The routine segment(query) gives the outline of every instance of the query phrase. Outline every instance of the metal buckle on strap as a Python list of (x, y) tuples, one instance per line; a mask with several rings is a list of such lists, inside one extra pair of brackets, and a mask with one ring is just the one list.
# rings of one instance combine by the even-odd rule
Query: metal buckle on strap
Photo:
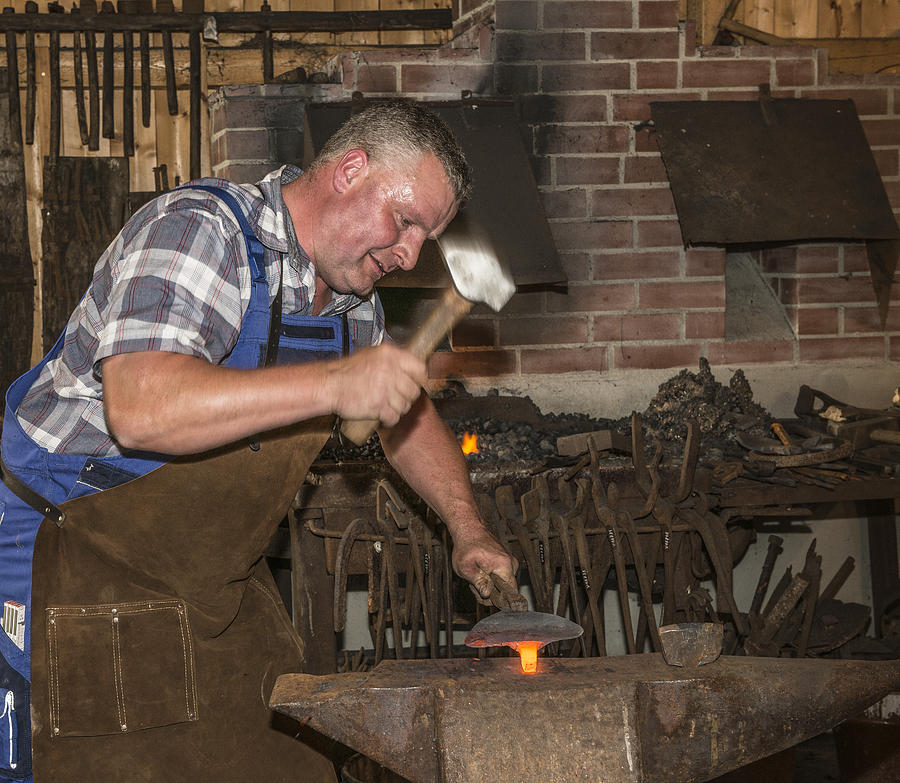
[(58, 526), (62, 526), (66, 516), (65, 512), (33, 490), (11, 472), (0, 457), (0, 479), (12, 493), (29, 506), (45, 517), (54, 521)]

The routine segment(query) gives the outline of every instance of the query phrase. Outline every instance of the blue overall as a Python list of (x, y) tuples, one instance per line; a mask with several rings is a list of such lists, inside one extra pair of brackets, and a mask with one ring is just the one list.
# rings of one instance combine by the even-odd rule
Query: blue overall
[[(0, 483), (0, 598), (3, 602), (3, 631), (0, 635), (0, 781), (31, 781), (30, 666), (31, 579), (35, 536), (44, 517)], [(8, 389), (2, 430), (2, 457), (7, 469), (52, 504), (114, 487), (163, 465), (169, 459), (163, 455), (121, 456), (102, 458), (52, 453), (34, 443), (25, 433), (14, 413), (45, 364), (60, 353), (64, 339), (63, 333), (47, 356), (35, 367), (15, 381)], [(221, 188), (197, 184), (185, 187), (206, 190), (223, 200), (236, 215), (245, 239), (252, 276), (251, 296), (235, 346), (224, 364), (230, 367), (247, 369), (261, 366), (266, 359), (272, 317), (263, 256), (264, 250), (233, 196)], [(342, 316), (319, 317), (285, 315), (280, 322), (276, 362), (295, 363), (340, 357), (352, 349)]]

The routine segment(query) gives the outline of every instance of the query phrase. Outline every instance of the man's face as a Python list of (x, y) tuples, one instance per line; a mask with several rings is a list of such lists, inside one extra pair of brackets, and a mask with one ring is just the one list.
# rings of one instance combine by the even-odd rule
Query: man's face
[(344, 156), (333, 176), (336, 194), (334, 214), (323, 216), (325, 229), (316, 244), (314, 262), (318, 276), (336, 293), (352, 293), (364, 297), (370, 295), (377, 281), (395, 269), (411, 270), (415, 265), (424, 240), (438, 236), (456, 214), (457, 204), (441, 164), (430, 153), (410, 162), (404, 161), (393, 168), (367, 160), (365, 153), (355, 151)]

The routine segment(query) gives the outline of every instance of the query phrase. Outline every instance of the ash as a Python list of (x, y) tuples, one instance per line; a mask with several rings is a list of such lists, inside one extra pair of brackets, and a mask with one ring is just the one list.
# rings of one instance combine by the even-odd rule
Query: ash
[[(683, 443), (687, 434), (686, 421), (698, 420), (704, 449), (717, 448), (725, 452), (745, 452), (736, 440), (738, 432), (761, 436), (771, 436), (770, 426), (775, 418), (753, 400), (752, 390), (742, 370), (736, 370), (727, 387), (715, 380), (706, 358), (700, 358), (698, 373), (685, 369), (661, 385), (642, 417), (645, 442), (655, 439), (665, 445)], [(618, 421), (614, 426), (620, 431), (631, 432), (631, 418)]]

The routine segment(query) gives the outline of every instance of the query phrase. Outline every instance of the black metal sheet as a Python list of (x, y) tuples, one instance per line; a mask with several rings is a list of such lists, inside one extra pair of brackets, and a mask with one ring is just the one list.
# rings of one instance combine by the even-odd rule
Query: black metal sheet
[(743, 244), (767, 242), (838, 239), (897, 239), (900, 233), (852, 100), (771, 99), (764, 96), (758, 101), (651, 102), (651, 114), (670, 181), (685, 244)]
[[(457, 102), (422, 103), (436, 113), (449, 125), (474, 171), (473, 195), (466, 208), (488, 229), (504, 263), (510, 269), (517, 286), (560, 285), (567, 282), (552, 235), (540, 202), (537, 188), (522, 140), (515, 106), (505, 102)], [(306, 164), (334, 131), (355, 112), (368, 105), (363, 101), (334, 104), (310, 104), (306, 111)], [(426, 242), (414, 271), (389, 274), (378, 286), (418, 288), (445, 287), (449, 280), (435, 242)]]

